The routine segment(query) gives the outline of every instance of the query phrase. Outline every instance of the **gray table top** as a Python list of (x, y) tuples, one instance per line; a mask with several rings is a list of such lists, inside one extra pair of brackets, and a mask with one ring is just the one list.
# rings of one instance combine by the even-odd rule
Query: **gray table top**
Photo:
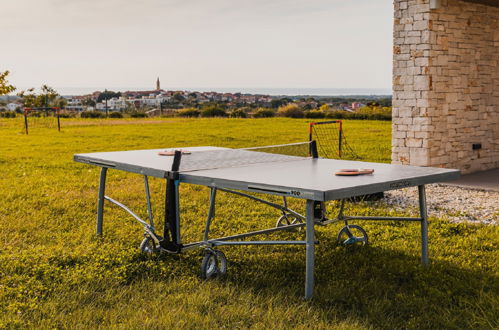
[[(459, 176), (459, 170), (366, 162), (326, 159), (319, 159), (271, 154), (246, 150), (211, 147), (187, 147), (191, 154), (182, 156), (180, 171), (181, 182), (208, 186), (257, 192), (322, 201), (338, 199), (455, 179)], [(74, 156), (74, 161), (156, 177), (165, 178), (171, 169), (173, 156), (161, 156), (157, 153), (166, 149), (125, 151), (78, 154)], [(334, 172), (347, 168), (373, 168), (375, 173), (369, 175), (351, 176), (336, 176)]]

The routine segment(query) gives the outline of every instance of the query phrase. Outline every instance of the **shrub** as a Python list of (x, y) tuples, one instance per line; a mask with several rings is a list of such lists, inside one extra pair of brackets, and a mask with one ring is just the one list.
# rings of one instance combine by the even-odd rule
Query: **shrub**
[(13, 111), (6, 111), (4, 112), (0, 112), (0, 118), (14, 118), (16, 117), (16, 113)]
[(119, 112), (115, 111), (113, 113), (112, 111), (109, 115), (109, 118), (123, 118), (123, 114)]
[(319, 110), (324, 111), (324, 112), (329, 110), (330, 109), (329, 106), (330, 105), (324, 104), (320, 106)]
[(227, 113), (221, 108), (217, 106), (208, 106), (201, 111), (201, 116), (204, 117), (226, 117), (227, 115)]
[(176, 111), (176, 116), (185, 117), (199, 117), (200, 113), (200, 111), (196, 109), (192, 108), (187, 108), (189, 109), (183, 109)]
[(229, 113), (229, 116), (232, 118), (246, 118), (247, 116), (246, 112), (240, 109), (235, 109)]
[(367, 106), (361, 108), (356, 112), (359, 114), (365, 115), (366, 116), (370, 119), (381, 120), (390, 120), (391, 118), (391, 114), (392, 110), (391, 107), (368, 106)]
[(80, 117), (83, 118), (104, 118), (106, 114), (100, 111), (92, 110), (94, 111), (85, 111), (81, 112)]
[(326, 113), (326, 118), (338, 119), (342, 119), (373, 120), (391, 120), (391, 110), (390, 108), (380, 111), (372, 111), (374, 112), (365, 111), (351, 112), (339, 110), (332, 111)]
[(325, 118), (325, 114), (326, 115), (323, 111), (319, 110), (310, 110), (305, 112), (305, 117), (308, 118), (312, 118), (316, 119), (321, 118)]
[(238, 110), (245, 112), (246, 114), (250, 113), (253, 109), (251, 107), (246, 106), (238, 108)]
[(298, 106), (297, 104), (292, 103), (287, 105), (279, 107), (278, 114), (285, 117), (296, 118), (302, 118), (304, 117), (304, 113), (303, 109)]
[(8, 111), (4, 112), (0, 112), (0, 117), (3, 118), (14, 118), (16, 117), (16, 113), (13, 111)]
[(135, 111), (130, 114), (130, 116), (133, 118), (143, 118), (147, 117), (147, 114), (143, 112), (139, 112)]
[(348, 112), (343, 110), (335, 110), (326, 113), (326, 118), (338, 119), (342, 119), (347, 118), (347, 115), (351, 113)]
[(253, 114), (253, 118), (265, 118), (274, 117), (276, 112), (270, 109), (262, 108), (258, 108)]

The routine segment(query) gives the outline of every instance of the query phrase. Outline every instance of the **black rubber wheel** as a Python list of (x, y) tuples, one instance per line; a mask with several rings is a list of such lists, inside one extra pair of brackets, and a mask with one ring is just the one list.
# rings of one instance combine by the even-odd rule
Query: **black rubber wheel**
[(365, 230), (361, 226), (355, 225), (347, 225), (342, 228), (338, 233), (337, 240), (338, 244), (345, 245), (368, 245), (368, 236)]
[(283, 215), (277, 220), (276, 225), (276, 227), (283, 227), (295, 224), (304, 223), (304, 220), (295, 216), (291, 214), (285, 214), (287, 215)]
[(141, 252), (148, 254), (153, 254), (158, 252), (158, 250), (155, 245), (154, 241), (150, 236), (146, 236), (143, 240), (140, 245), (140, 248)]
[(220, 278), (226, 275), (227, 269), (227, 261), (225, 255), (221, 251), (209, 249), (206, 249), (201, 265), (201, 277), (204, 279)]

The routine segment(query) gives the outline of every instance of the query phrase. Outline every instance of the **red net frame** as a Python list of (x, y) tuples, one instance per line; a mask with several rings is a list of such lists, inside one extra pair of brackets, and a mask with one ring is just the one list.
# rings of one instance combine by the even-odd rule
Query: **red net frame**
[(60, 118), (60, 108), (58, 107), (26, 107), (23, 109), (24, 117), (24, 126), (26, 135), (28, 135), (29, 131), (28, 118), (28, 114), (33, 111), (43, 111), (47, 114), (50, 110), (56, 114), (58, 131), (60, 132), (61, 131)]
[(313, 122), (309, 124), (309, 141), (315, 140), (319, 157), (324, 158), (337, 159), (335, 158), (358, 160), (360, 158), (349, 145), (346, 140), (343, 128), (343, 124), (342, 120), (333, 120), (329, 121)]

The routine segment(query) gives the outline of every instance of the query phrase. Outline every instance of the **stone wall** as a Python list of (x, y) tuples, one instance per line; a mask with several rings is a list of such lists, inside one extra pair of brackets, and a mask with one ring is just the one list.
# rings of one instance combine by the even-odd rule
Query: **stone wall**
[[(430, 9), (430, 0), (395, 0), (393, 86), (392, 163), (457, 168), (466, 173), (499, 167), (499, 8), (456, 0), (441, 0), (440, 9)], [(481, 149), (473, 150), (473, 144), (481, 144)]]

